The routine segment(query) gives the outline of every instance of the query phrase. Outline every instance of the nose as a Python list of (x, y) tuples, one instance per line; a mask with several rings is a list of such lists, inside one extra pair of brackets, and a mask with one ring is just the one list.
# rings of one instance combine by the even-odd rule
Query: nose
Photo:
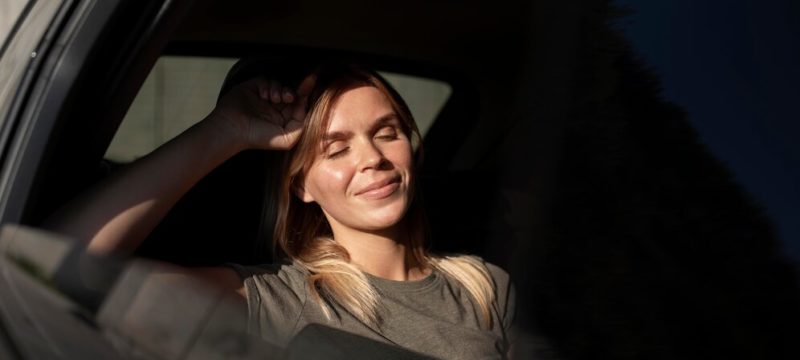
[(376, 146), (376, 144), (371, 141), (363, 141), (358, 147), (359, 171), (382, 169), (387, 164), (387, 160), (380, 148)]

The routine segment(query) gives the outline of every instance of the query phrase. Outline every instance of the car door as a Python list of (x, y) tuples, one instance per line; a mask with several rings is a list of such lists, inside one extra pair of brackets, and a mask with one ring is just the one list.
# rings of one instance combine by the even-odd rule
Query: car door
[[(135, 73), (136, 64), (128, 55), (144, 52), (158, 45), (159, 32), (187, 2), (165, 1), (42, 1), (16, 2), (9, 7), (17, 17), (9, 20), (0, 54), (0, 168), (0, 254), (0, 357), (5, 359), (26, 358), (122, 358), (103, 336), (94, 319), (91, 301), (81, 303), (90, 293), (69, 290), (69, 281), (57, 280), (87, 264), (80, 246), (53, 234), (19, 225), (31, 221), (31, 199), (43, 196), (36, 191), (46, 164), (54, 160), (48, 150), (67, 136), (77, 136), (76, 142), (93, 138), (93, 133), (81, 133), (86, 119), (79, 114), (94, 114), (99, 125), (101, 115), (124, 110), (126, 98), (124, 85), (136, 86), (135, 82), (124, 82), (122, 74)], [(115, 280), (121, 263), (109, 267), (102, 265), (95, 269)], [(87, 110), (88, 97), (97, 102)], [(134, 57), (145, 64), (149, 57)], [(106, 282), (105, 290), (109, 291), (111, 282)]]

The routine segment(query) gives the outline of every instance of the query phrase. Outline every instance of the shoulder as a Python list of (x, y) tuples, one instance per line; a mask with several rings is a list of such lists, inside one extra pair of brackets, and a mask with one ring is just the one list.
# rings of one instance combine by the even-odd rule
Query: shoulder
[(244, 295), (251, 306), (270, 309), (297, 310), (302, 308), (308, 295), (308, 274), (306, 270), (298, 265), (290, 262), (280, 262), (276, 263), (246, 266), (237, 264), (226, 264), (237, 273), (243, 284)]
[(499, 266), (492, 263), (487, 262), (483, 262), (487, 269), (491, 278), (494, 283), (496, 289), (504, 289), (512, 285), (511, 277), (508, 272)]
[(513, 321), (515, 311), (516, 293), (512, 280), (508, 272), (501, 267), (487, 261), (480, 257), (472, 255), (456, 255), (443, 257), (444, 261), (449, 261), (464, 264), (468, 264), (478, 268), (488, 279), (492, 285), (493, 306), (504, 328), (508, 329)]
[(497, 307), (498, 315), (505, 330), (509, 330), (515, 317), (516, 305), (516, 291), (512, 280), (508, 272), (502, 268), (494, 264), (483, 261), (493, 282), (494, 289), (495, 303)]
[(296, 327), (305, 307), (308, 296), (308, 273), (301, 266), (288, 262), (281, 262), (277, 263), (247, 266), (236, 264), (226, 264), (237, 273), (243, 283), (247, 302), (251, 331), (260, 334), (264, 338), (279, 344), (285, 344), (296, 332)]
[(301, 292), (304, 288), (307, 281), (308, 274), (306, 270), (299, 266), (291, 262), (275, 262), (277, 263), (255, 265), (225, 264), (236, 273), (247, 288), (253, 287), (260, 288), (268, 288), (274, 290), (279, 290), (282, 288), (296, 292)]
[(472, 256), (484, 266), (493, 284), (496, 302), (501, 305), (505, 305), (509, 301), (513, 301), (514, 286), (509, 273), (501, 267), (497, 265), (484, 260), (484, 259), (476, 256)]

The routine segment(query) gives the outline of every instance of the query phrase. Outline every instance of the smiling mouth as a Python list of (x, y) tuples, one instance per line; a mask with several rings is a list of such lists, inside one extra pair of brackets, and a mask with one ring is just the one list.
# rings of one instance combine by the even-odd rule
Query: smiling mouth
[(374, 200), (382, 199), (388, 197), (397, 191), (400, 185), (400, 178), (398, 177), (383, 181), (379, 181), (374, 183), (370, 185), (366, 188), (355, 195), (364, 198)]

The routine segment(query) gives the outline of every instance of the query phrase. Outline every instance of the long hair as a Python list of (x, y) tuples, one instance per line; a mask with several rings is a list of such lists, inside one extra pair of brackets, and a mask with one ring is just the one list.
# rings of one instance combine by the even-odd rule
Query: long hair
[[(308, 271), (309, 292), (330, 320), (335, 311), (331, 304), (336, 303), (364, 322), (375, 325), (381, 323), (378, 315), (379, 295), (371, 285), (361, 269), (351, 262), (347, 250), (334, 240), (331, 228), (317, 203), (305, 203), (295, 196), (295, 188), (301, 184), (318, 154), (321, 140), (328, 127), (334, 102), (346, 91), (361, 86), (370, 86), (377, 89), (386, 96), (400, 120), (402, 130), (417, 150), (415, 164), (418, 169), (421, 155), (421, 136), (407, 105), (398, 94), (379, 74), (351, 65), (336, 64), (322, 67), (317, 70), (317, 83), (308, 100), (309, 107), (302, 134), (294, 148), (290, 151), (279, 193), (279, 199), (274, 238), (275, 255), (291, 259)], [(475, 258), (467, 256), (434, 256), (425, 248), (428, 229), (416, 180), (418, 176), (412, 176), (409, 208), (401, 222), (407, 232), (407, 262), (423, 269), (434, 268), (463, 285), (475, 301), (487, 327), (491, 325), (490, 305), (494, 299), (493, 285), (485, 265)]]

